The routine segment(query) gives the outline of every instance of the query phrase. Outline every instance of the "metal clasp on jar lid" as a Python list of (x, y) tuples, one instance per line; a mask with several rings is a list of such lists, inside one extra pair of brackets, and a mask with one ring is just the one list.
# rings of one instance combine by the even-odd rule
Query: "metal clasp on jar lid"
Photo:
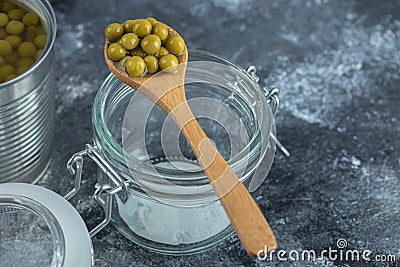
[[(271, 110), (274, 118), (276, 116), (277, 110), (279, 106), (279, 92), (280, 92), (279, 88), (273, 87), (275, 88), (270, 89), (266, 86), (260, 88), (264, 91), (264, 94), (268, 104), (271, 104)], [(271, 139), (281, 151), (285, 156), (289, 157), (290, 153), (278, 139), (271, 131), (270, 135)], [(246, 72), (252, 77), (255, 82), (259, 83), (260, 79), (256, 74), (257, 69), (254, 65), (250, 65), (250, 66), (246, 68)]]
[(102, 222), (89, 232), (91, 238), (94, 236), (106, 226), (108, 225), (111, 220), (112, 208), (112, 196), (123, 190), (127, 189), (131, 182), (125, 180), (119, 176), (106, 160), (98, 154), (96, 147), (86, 143), (85, 149), (73, 155), (69, 160), (67, 164), (67, 168), (71, 175), (75, 175), (75, 179), (74, 188), (64, 197), (67, 201), (77, 194), (80, 189), (84, 157), (87, 156), (93, 160), (102, 171), (111, 180), (113, 185), (96, 183), (95, 187), (95, 191), (93, 196), (96, 201), (105, 207), (105, 216)]

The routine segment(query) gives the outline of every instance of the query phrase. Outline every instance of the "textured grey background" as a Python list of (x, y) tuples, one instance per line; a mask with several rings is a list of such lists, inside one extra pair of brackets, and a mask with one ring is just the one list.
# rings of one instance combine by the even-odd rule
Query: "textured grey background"
[[(281, 87), (281, 104), (277, 120), (278, 137), (290, 149), (292, 156), (288, 159), (278, 152), (270, 174), (256, 194), (258, 204), (266, 214), (275, 233), (281, 249), (292, 250), (336, 248), (336, 241), (340, 238), (347, 239), (349, 249), (370, 249), (375, 254), (394, 254), (400, 261), (400, 87), (400, 5), (398, 1), (348, 1), (314, 0), (270, 1), (230, 0), (188, 1), (174, 0), (160, 1), (52, 0), (58, 21), (58, 34), (56, 43), (57, 61), (57, 139), (50, 168), (40, 184), (63, 195), (74, 185), (65, 168), (66, 162), (73, 153), (82, 150), (85, 144), (92, 142), (91, 109), (96, 91), (108, 73), (102, 57), (103, 29), (109, 23), (132, 18), (153, 16), (175, 27), (184, 37), (189, 48), (207, 50), (245, 66), (256, 64), (262, 84)], [(93, 238), (96, 266), (396, 266), (382, 263), (362, 263), (324, 260), (317, 262), (265, 262), (253, 260), (248, 257), (235, 236), (216, 247), (198, 255), (176, 257), (159, 255), (147, 251), (128, 241), (110, 225)], [(72, 201), (91, 230), (102, 218), (102, 212), (91, 198), (96, 178), (96, 167), (90, 163), (85, 166), (82, 191)]]

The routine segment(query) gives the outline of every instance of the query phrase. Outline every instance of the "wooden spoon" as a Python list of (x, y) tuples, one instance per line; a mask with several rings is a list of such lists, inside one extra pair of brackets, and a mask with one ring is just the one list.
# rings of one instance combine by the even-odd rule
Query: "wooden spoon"
[[(184, 80), (186, 68), (186, 64), (188, 60), (188, 51), (186, 46), (183, 54), (178, 57), (179, 65), (177, 71), (171, 74), (167, 73), (159, 72), (155, 74), (148, 74), (143, 77), (131, 77), (120, 67), (118, 62), (111, 61), (107, 55), (107, 49), (110, 44), (107, 40), (104, 47), (104, 55), (107, 66), (114, 75), (123, 82), (136, 90), (154, 102), (164, 110), (175, 122), (181, 130), (187, 139), (225, 210), (236, 232), (248, 254), (253, 257), (260, 256), (269, 251), (276, 249), (277, 244), (273, 233), (267, 221), (248, 191), (235, 174), (210, 140), (206, 135), (192, 113), (186, 100), (184, 86)], [(167, 26), (169, 31), (169, 35), (178, 35), (176, 31)]]

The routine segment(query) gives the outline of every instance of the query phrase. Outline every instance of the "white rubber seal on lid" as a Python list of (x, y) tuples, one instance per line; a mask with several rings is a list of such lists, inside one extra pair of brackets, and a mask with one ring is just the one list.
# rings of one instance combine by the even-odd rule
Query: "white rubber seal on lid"
[(42, 187), (30, 184), (14, 183), (9, 183), (5, 184), (0, 184), (0, 196), (11, 196), (16, 199), (21, 198), (28, 198), (44, 206), (54, 217), (58, 223), (63, 234), (65, 251), (63, 267), (86, 267), (93, 266), (93, 251), (91, 239), (85, 224), (81, 217), (74, 207), (69, 202), (59, 195), (49, 190)]

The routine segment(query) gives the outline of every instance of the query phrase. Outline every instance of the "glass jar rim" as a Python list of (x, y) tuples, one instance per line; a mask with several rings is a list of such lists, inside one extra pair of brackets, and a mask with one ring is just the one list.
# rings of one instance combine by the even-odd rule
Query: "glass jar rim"
[[(56, 16), (54, 11), (51, 6), (50, 2), (47, 0), (38, 0), (39, 4), (38, 7), (41, 11), (40, 16), (44, 16), (46, 22), (47, 30), (47, 41), (42, 53), (38, 60), (34, 62), (34, 64), (26, 71), (20, 75), (15, 78), (11, 80), (0, 84), (0, 90), (8, 87), (12, 84), (16, 83), (24, 79), (30, 75), (38, 69), (40, 65), (44, 62), (51, 52), (55, 42), (57, 30), (57, 25)], [(23, 3), (27, 6), (26, 2)]]
[(15, 209), (15, 212), (20, 211), (32, 213), (36, 215), (41, 220), (46, 224), (51, 235), (53, 248), (52, 249), (51, 262), (52, 266), (63, 266), (65, 258), (65, 241), (63, 232), (60, 225), (55, 217), (50, 210), (47, 209), (47, 207), (35, 200), (28, 197), (16, 195), (11, 193), (7, 195), (0, 195), (0, 206), (3, 206), (7, 208), (11, 211)]
[[(204, 58), (204, 61), (211, 61), (227, 65), (232, 67), (238, 71), (244, 76), (240, 77), (248, 80), (251, 85), (249, 89), (260, 101), (260, 105), (262, 109), (262, 119), (258, 127), (246, 146), (240, 152), (233, 156), (228, 162), (233, 170), (241, 165), (245, 161), (249, 161), (253, 159), (250, 157), (255, 155), (262, 142), (268, 142), (269, 134), (271, 130), (272, 120), (273, 116), (266, 99), (258, 83), (240, 66), (228, 60), (211, 53), (205, 51), (195, 50), (190, 50), (188, 55), (195, 55)], [(122, 163), (126, 162), (126, 156), (121, 145), (117, 143), (107, 126), (105, 115), (105, 109), (107, 97), (111, 92), (111, 88), (110, 84), (118, 79), (111, 73), (104, 81), (97, 93), (93, 104), (92, 115), (92, 122), (94, 130), (96, 145), (100, 146), (100, 150), (104, 151), (106, 154), (118, 159), (118, 161)], [(195, 179), (207, 179), (203, 171), (193, 172), (189, 173), (181, 170), (169, 170), (155, 166), (150, 166), (150, 164), (131, 157), (128, 160), (132, 160), (137, 168), (134, 170), (146, 175), (152, 175), (154, 172), (154, 168), (166, 178), (172, 181), (180, 175), (190, 176), (192, 180)], [(243, 181), (247, 179), (249, 175), (245, 175), (239, 179)], [(254, 169), (247, 170), (245, 174), (251, 173)]]
[(54, 252), (53, 256), (56, 258), (57, 266), (94, 266), (94, 259), (93, 248), (90, 236), (86, 226), (82, 218), (78, 212), (65, 198), (50, 190), (40, 186), (26, 183), (4, 183), (0, 185), (0, 205), (7, 205), (11, 200), (11, 203), (23, 204), (25, 210), (28, 209), (32, 211), (42, 218), (51, 232), (54, 243)]

